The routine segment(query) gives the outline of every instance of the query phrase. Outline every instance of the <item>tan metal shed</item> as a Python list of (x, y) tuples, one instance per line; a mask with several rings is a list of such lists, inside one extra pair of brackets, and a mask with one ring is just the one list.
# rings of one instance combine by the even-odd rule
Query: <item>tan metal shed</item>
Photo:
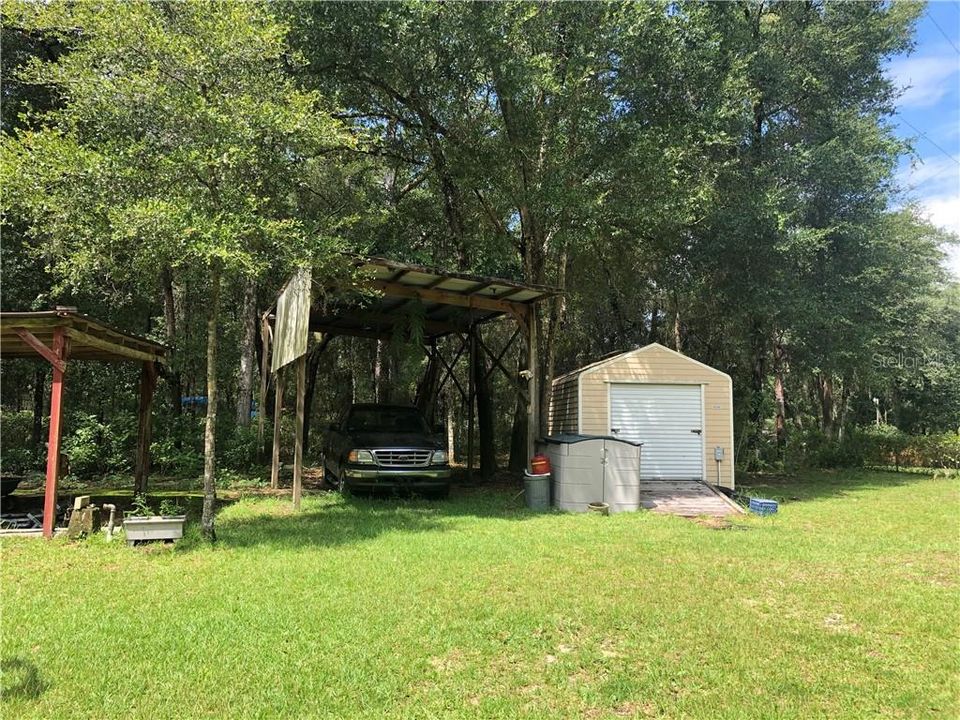
[(659, 344), (653, 344), (604, 359), (557, 378), (553, 382), (548, 420), (549, 434), (570, 433), (613, 437), (642, 444), (641, 480), (698, 480), (734, 489), (734, 470), (732, 381), (729, 375)]

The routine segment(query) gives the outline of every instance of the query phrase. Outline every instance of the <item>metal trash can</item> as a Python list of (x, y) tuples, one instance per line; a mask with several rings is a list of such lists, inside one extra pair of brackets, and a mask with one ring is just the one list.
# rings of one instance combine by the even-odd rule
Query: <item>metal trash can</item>
[(551, 503), (551, 473), (541, 474), (532, 474), (525, 470), (524, 487), (524, 493), (526, 506), (533, 510), (540, 511), (549, 510)]

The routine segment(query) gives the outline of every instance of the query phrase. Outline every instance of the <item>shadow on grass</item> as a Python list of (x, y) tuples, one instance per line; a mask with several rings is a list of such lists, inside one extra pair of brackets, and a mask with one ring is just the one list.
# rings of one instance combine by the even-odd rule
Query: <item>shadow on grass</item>
[(0, 660), (0, 671), (2, 675), (2, 696), (6, 699), (31, 700), (39, 698), (49, 686), (42, 678), (35, 664), (20, 657), (11, 657)]
[[(288, 548), (307, 547), (329, 547), (361, 543), (387, 533), (398, 532), (406, 533), (443, 532), (455, 527), (457, 519), (484, 517), (515, 521), (528, 519), (537, 516), (524, 508), (514, 495), (497, 490), (472, 488), (454, 491), (453, 497), (445, 500), (427, 500), (412, 496), (365, 496), (318, 493), (305, 499), (305, 508), (298, 513), (283, 502), (266, 505), (256, 501), (247, 508), (237, 508), (249, 514), (220, 517), (217, 522), (217, 545), (227, 547), (271, 546)], [(189, 550), (202, 544), (198, 537), (185, 538), (180, 549)]]
[[(862, 469), (840, 469), (800, 471), (794, 475), (756, 474), (741, 474), (737, 480), (737, 491), (745, 496), (769, 498), (782, 503), (815, 500), (842, 497), (853, 491), (909, 486), (929, 480), (932, 475), (909, 472), (882, 471)], [(956, 482), (944, 478), (943, 482)]]

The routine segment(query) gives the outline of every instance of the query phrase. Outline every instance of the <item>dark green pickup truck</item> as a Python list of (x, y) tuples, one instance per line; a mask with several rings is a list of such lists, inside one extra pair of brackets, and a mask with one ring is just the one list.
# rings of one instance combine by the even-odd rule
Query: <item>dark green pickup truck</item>
[(341, 489), (364, 491), (388, 490), (408, 490), (436, 497), (445, 497), (449, 492), (451, 473), (443, 434), (431, 428), (416, 408), (402, 405), (354, 404), (344, 413), (339, 422), (328, 427), (324, 447), (324, 468), (327, 481)]

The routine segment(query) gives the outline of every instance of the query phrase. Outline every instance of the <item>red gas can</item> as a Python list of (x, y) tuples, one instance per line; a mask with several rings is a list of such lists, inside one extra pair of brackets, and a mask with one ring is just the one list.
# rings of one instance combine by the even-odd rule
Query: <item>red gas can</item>
[(551, 473), (551, 465), (548, 457), (542, 454), (535, 454), (531, 460), (531, 474), (538, 475), (547, 474)]

